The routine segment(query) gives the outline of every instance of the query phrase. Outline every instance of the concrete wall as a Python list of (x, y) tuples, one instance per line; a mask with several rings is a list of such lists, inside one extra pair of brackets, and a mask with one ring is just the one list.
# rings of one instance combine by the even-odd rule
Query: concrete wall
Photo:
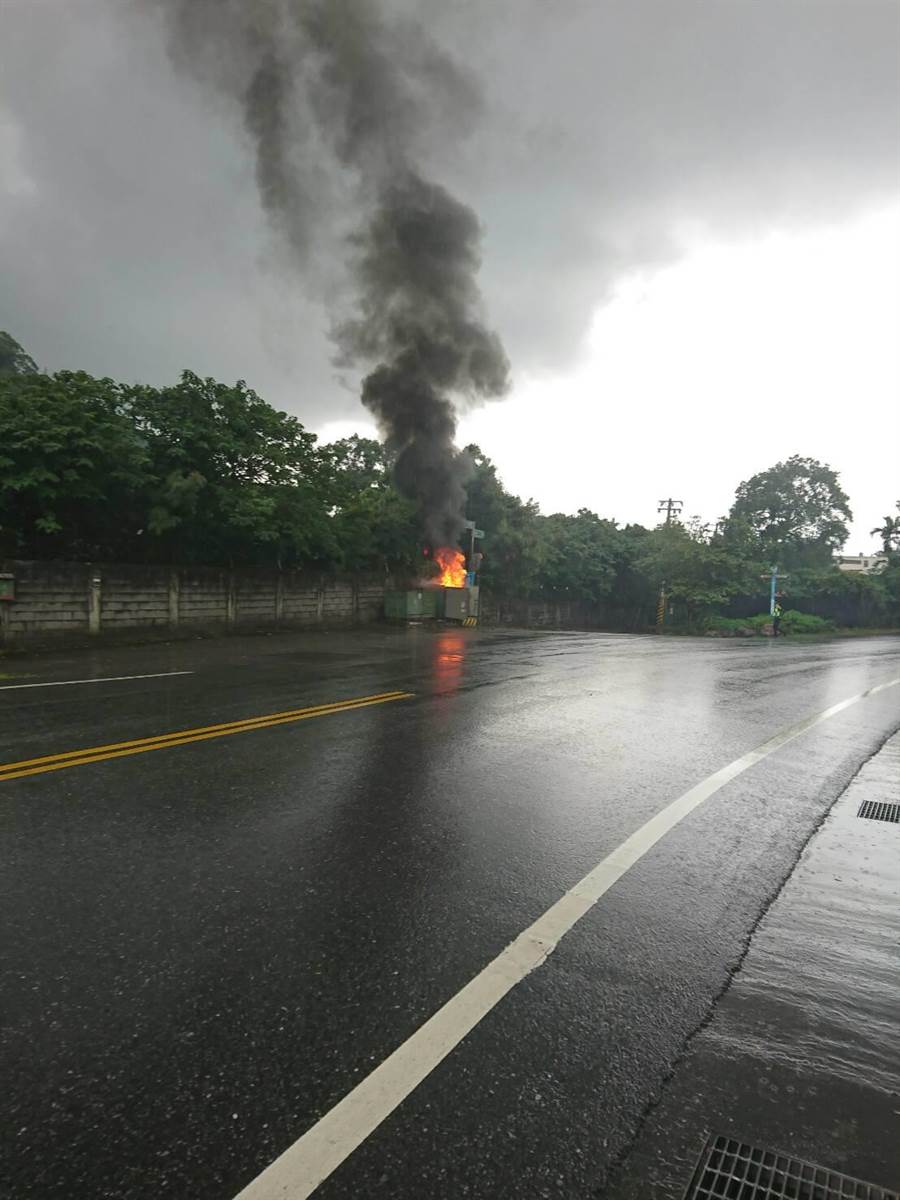
[(365, 623), (382, 617), (386, 582), (383, 578), (362, 576), (326, 576), (302, 572), (255, 569), (170, 568), (146, 566), (0, 561), (0, 572), (15, 576), (15, 600), (0, 602), (0, 638), (5, 645), (68, 635), (94, 636), (128, 630), (227, 629), (278, 626), (309, 626)]
[(496, 597), (483, 589), (480, 598), (480, 619), (482, 623), (530, 628), (575, 629), (595, 628), (601, 625), (603, 615), (597, 607), (581, 602), (569, 600), (530, 600), (518, 598)]
[(480, 594), (479, 624), (532, 628), (584, 630), (598, 629), (640, 632), (652, 626), (654, 613), (622, 609), (610, 604), (600, 604), (568, 599), (530, 599), (496, 596), (483, 587)]

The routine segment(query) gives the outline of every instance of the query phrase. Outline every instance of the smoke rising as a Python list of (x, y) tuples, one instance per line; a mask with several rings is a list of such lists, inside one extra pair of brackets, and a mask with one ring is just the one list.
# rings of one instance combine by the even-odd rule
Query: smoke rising
[(422, 165), (430, 142), (460, 132), (478, 108), (471, 81), (412, 22), (388, 18), (366, 0), (159, 0), (171, 24), (171, 53), (176, 64), (229, 98), (239, 109), (254, 150), (259, 197), (274, 230), (282, 238), (301, 277), (315, 229), (318, 205), (312, 159), (326, 154), (342, 168), (345, 182), (361, 200), (368, 215), (350, 243), (349, 265), (357, 294), (351, 316), (335, 323), (334, 336), (343, 364), (376, 364), (362, 383), (362, 399), (396, 457), (395, 476), (399, 490), (419, 505), (428, 539), (437, 545), (455, 542), (463, 523), (467, 459), (455, 449), (455, 396), (473, 401), (501, 395), (507, 387), (508, 361), (498, 336), (485, 325), (478, 283), (480, 227), (474, 212), (429, 178)]

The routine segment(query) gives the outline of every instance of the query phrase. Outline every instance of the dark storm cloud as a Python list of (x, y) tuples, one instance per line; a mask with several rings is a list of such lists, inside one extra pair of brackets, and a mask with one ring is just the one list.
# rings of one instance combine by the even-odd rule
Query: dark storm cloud
[[(685, 231), (735, 237), (847, 218), (898, 193), (897, 10), (894, 0), (729, 0), (621, 0), (605, 4), (495, 0), (489, 4), (408, 4), (432, 34), (433, 62), (421, 64), (410, 104), (428, 111), (415, 125), (416, 162), (477, 212), (485, 230), (483, 279), (488, 305), (516, 364), (533, 369), (558, 365), (570, 355), (595, 305), (623, 273), (674, 257)], [(161, 381), (186, 365), (224, 377), (244, 376), (272, 400), (299, 413), (309, 424), (358, 411), (358, 391), (333, 384), (324, 300), (347, 300), (344, 239), (361, 216), (361, 197), (348, 202), (330, 169), (317, 156), (317, 130), (291, 128), (290, 153), (302, 159), (301, 198), (318, 215), (296, 243), (305, 260), (303, 289), (294, 285), (261, 215), (248, 130), (170, 66), (163, 31), (149, 9), (141, 20), (115, 0), (5, 0), (0, 58), (0, 260), (0, 327), (12, 330), (40, 362)], [(212, 79), (229, 49), (199, 40), (185, 47)], [(483, 99), (463, 113), (468, 75), (478, 79)], [(346, 122), (348, 152), (359, 125)], [(402, 130), (411, 110), (400, 108), (395, 123)]]
[(618, 0), (614, 3), (573, 0), (554, 5), (502, 0), (485, 8), (491, 25), (469, 40), (450, 15), (438, 33), (451, 46), (471, 46), (491, 117), (474, 132), (465, 176), (477, 184), (478, 208), (489, 231), (487, 269), (488, 299), (516, 363), (565, 362), (603, 292), (631, 270), (660, 265), (675, 258), (686, 239), (739, 238), (845, 219), (900, 195), (900, 16), (895, 0)]

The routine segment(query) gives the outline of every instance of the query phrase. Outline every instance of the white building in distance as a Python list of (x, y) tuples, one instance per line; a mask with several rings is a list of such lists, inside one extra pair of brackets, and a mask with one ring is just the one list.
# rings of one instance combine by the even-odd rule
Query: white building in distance
[(884, 553), (880, 552), (874, 554), (844, 555), (835, 555), (834, 562), (839, 570), (847, 572), (858, 572), (870, 575), (878, 574), (887, 567), (888, 559)]

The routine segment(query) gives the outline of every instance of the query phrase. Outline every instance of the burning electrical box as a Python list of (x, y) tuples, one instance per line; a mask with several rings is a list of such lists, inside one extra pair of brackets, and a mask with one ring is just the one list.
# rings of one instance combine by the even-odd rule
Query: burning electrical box
[(440, 619), (463, 623), (472, 623), (478, 615), (479, 588), (475, 586), (442, 586), (439, 582), (412, 589), (389, 591), (385, 593), (385, 617), (390, 620), (417, 620)]
[(415, 588), (387, 592), (385, 596), (385, 616), (389, 619), (402, 620), (438, 619), (474, 625), (478, 612), (479, 589), (467, 571), (465, 557), (461, 551), (452, 547), (439, 547), (433, 553), (432, 560), (438, 569), (438, 575)]

